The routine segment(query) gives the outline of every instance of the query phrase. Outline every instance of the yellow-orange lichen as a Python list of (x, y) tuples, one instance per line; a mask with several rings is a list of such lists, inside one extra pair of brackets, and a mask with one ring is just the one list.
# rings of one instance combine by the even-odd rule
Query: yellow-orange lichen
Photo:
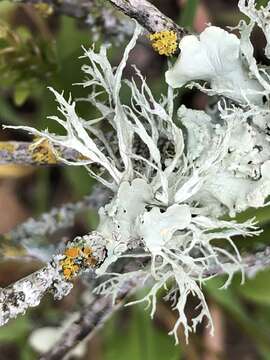
[(50, 143), (47, 139), (37, 138), (36, 138), (34, 142), (29, 146), (29, 150), (32, 154), (32, 158), (35, 162), (43, 164), (55, 164), (57, 163), (57, 159)]
[(163, 31), (154, 33), (149, 36), (153, 49), (159, 53), (161, 55), (171, 56), (172, 55), (176, 52), (177, 48), (177, 33), (171, 30), (165, 30)]
[(9, 142), (2, 141), (1, 143), (0, 141), (0, 150), (2, 150), (6, 151), (10, 153), (14, 152), (16, 148), (15, 145)]
[(80, 249), (78, 248), (73, 247), (71, 248), (66, 249), (65, 254), (68, 257), (74, 258), (78, 256), (80, 253)]
[(97, 263), (97, 261), (93, 255), (93, 252), (91, 248), (87, 247), (70, 247), (65, 250), (64, 255), (65, 257), (60, 263), (63, 273), (64, 276), (66, 280), (70, 280), (79, 273), (79, 271), (85, 268), (92, 267), (94, 267)]
[(64, 277), (68, 280), (72, 279), (79, 271), (80, 269), (78, 265), (74, 263), (74, 258), (69, 257), (71, 256), (65, 256), (67, 257), (63, 260), (62, 260), (60, 264), (62, 268)]

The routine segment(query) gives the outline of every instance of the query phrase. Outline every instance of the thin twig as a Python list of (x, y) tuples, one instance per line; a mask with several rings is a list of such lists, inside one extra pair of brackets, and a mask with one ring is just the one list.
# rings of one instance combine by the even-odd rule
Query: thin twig
[(108, 201), (109, 195), (109, 190), (101, 186), (96, 186), (90, 195), (85, 197), (81, 201), (74, 203), (68, 203), (58, 208), (51, 209), (50, 212), (42, 214), (41, 216), (36, 219), (31, 218), (19, 225), (11, 231), (0, 236), (0, 257), (14, 257), (15, 253), (37, 258), (43, 261), (52, 255), (56, 250), (58, 243), (54, 246), (48, 244), (48, 237), (63, 229), (69, 228), (73, 226), (77, 214), (87, 209), (98, 209)]
[[(49, 146), (47, 142), (45, 142), (38, 144), (34, 142), (25, 142), (7, 141), (5, 142), (0, 142), (0, 165), (5, 164), (13, 164), (34, 165), (38, 166), (42, 165), (49, 166), (63, 164), (54, 154), (52, 150)], [(81, 160), (81, 154), (71, 149), (64, 147), (59, 147), (56, 148), (58, 154), (64, 159), (70, 161), (76, 161)]]
[(133, 25), (114, 9), (110, 5), (106, 6), (103, 1), (97, 0), (19, 0), (10, 0), (13, 2), (23, 4), (31, 4), (42, 12), (42, 11), (49, 16), (54, 14), (59, 15), (64, 15), (72, 17), (81, 21), (85, 26), (89, 27), (89, 29), (93, 34), (94, 39), (99, 38), (100, 36), (121, 42), (132, 33)]
[(60, 0), (62, 1), (54, 0), (12, 0), (13, 2), (22, 4), (26, 3), (35, 5), (40, 4), (46, 4), (52, 8), (53, 12), (69, 16), (80, 19), (86, 19), (89, 14), (95, 5), (95, 0)]
[(101, 234), (96, 231), (82, 237), (77, 237), (68, 243), (62, 254), (54, 255), (51, 261), (45, 266), (39, 270), (19, 280), (5, 288), (0, 289), (0, 327), (11, 319), (15, 318), (20, 314), (24, 314), (29, 307), (34, 307), (38, 306), (42, 298), (48, 291), (52, 293), (55, 299), (60, 299), (68, 294), (72, 288), (72, 280), (84, 272), (92, 270), (99, 267), (104, 261), (106, 257), (106, 244), (105, 240)]
[[(131, 281), (127, 281), (119, 292), (118, 298), (115, 305), (113, 306), (112, 297), (101, 297), (96, 295), (88, 306), (84, 308), (79, 317), (78, 320), (74, 321), (61, 337), (52, 349), (42, 356), (40, 360), (60, 360), (83, 339), (92, 337), (98, 329), (102, 327), (105, 323), (114, 313), (121, 306), (124, 304), (124, 300), (131, 294), (136, 291), (141, 282), (141, 278), (135, 278)], [(256, 273), (270, 266), (270, 247), (268, 247), (259, 253), (243, 256), (243, 264), (245, 268), (247, 276), (255, 276)], [(216, 274), (222, 275), (222, 270), (214, 269), (211, 271), (206, 271), (205, 276)]]
[(118, 296), (114, 305), (112, 296), (108, 296), (106, 297), (98, 295), (94, 295), (92, 301), (81, 311), (78, 319), (72, 323), (65, 333), (61, 337), (51, 350), (50, 350), (39, 359), (44, 360), (60, 360), (81, 341), (87, 337), (93, 336), (98, 329), (102, 327), (105, 322), (123, 305), (127, 297), (128, 297), (137, 290), (141, 282), (140, 276), (138, 276), (125, 282), (119, 290)]
[(264, 249), (264, 250), (257, 252), (254, 254), (246, 254), (243, 259), (243, 261), (245, 268), (245, 272), (247, 276), (247, 277), (251, 278), (255, 276), (259, 271), (262, 271), (270, 267), (270, 246), (269, 246)]
[(188, 33), (187, 30), (179, 26), (171, 19), (166, 16), (161, 12), (152, 4), (146, 0), (106, 0), (111, 3), (117, 8), (129, 17), (134, 19), (138, 21), (138, 23), (151, 33), (160, 32), (166, 30), (171, 30), (177, 33), (179, 40)]
[[(103, 11), (104, 5), (97, 0), (64, 0), (60, 1), (56, 0), (16, 0), (16, 2), (23, 3), (38, 4), (43, 3), (47, 4), (53, 8), (54, 12), (74, 17), (82, 20), (93, 27), (101, 25), (101, 27), (104, 31), (104, 33), (113, 33), (115, 36), (115, 29), (122, 31), (128, 30), (128, 27), (124, 26), (122, 21), (114, 16), (106, 7), (106, 11)], [(178, 39), (180, 41), (184, 35), (188, 34), (187, 30), (179, 26), (171, 19), (166, 16), (147, 0), (106, 0), (119, 10), (130, 18), (136, 19), (141, 26), (151, 33), (159, 32), (165, 30), (171, 30), (177, 33)], [(93, 12), (99, 12), (99, 17), (97, 18), (95, 23), (93, 23)]]

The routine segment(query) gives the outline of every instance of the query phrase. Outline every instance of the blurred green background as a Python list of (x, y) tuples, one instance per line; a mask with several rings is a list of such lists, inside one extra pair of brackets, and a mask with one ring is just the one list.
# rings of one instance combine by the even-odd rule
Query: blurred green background
[[(81, 359), (108, 360), (128, 360), (233, 359), (270, 359), (270, 271), (264, 271), (241, 286), (240, 279), (236, 276), (231, 287), (225, 291), (217, 289), (222, 285), (222, 277), (211, 281), (204, 288), (212, 312), (216, 330), (215, 336), (211, 338), (203, 324), (196, 335), (190, 337), (189, 345), (185, 344), (184, 335), (179, 331), (180, 344), (174, 347), (174, 339), (166, 334), (173, 326), (176, 316), (162, 299), (162, 293), (154, 321), (150, 319), (149, 312), (140, 306), (124, 308), (118, 312), (92, 340), (87, 343), (87, 350)], [(45, 118), (56, 113), (56, 104), (47, 87), (52, 86), (68, 95), (71, 90), (73, 97), (82, 97), (87, 94), (80, 86), (71, 86), (82, 79), (81, 67), (83, 63), (78, 57), (82, 54), (82, 45), (89, 48), (93, 42), (93, 29), (70, 17), (44, 14), (30, 5), (13, 5), (6, 1), (1, 1), (0, 9), (0, 124), (25, 124), (40, 128), (48, 127), (55, 132), (59, 130)], [(58, 206), (68, 201), (75, 201), (90, 193), (94, 183), (83, 168), (65, 167), (35, 168), (18, 166), (0, 166), (0, 233), (5, 233), (30, 216), (37, 216), (53, 206)], [(35, 329), (46, 327), (57, 327), (68, 314), (79, 309), (81, 305), (77, 300), (84, 287), (78, 283), (71, 295), (56, 304), (49, 296), (44, 299), (40, 307), (28, 311), (26, 315), (15, 320), (0, 329), (0, 359), (29, 360), (38, 358), (38, 353), (29, 345), (29, 337)], [(164, 12), (180, 24), (198, 32), (202, 31), (208, 22), (222, 27), (236, 25), (241, 18), (237, 8), (237, 1), (229, 0), (161, 0), (154, 3)], [(140, 68), (157, 96), (166, 91), (163, 76), (167, 61), (155, 54), (147, 43), (141, 43), (136, 48), (130, 61)], [(257, 238), (235, 239), (243, 253), (263, 249), (270, 241), (270, 208), (266, 207), (257, 211), (250, 210), (238, 217), (242, 220), (256, 215), (265, 232)], [(15, 261), (1, 261), (0, 266), (0, 287), (6, 285), (39, 267), (40, 265)], [(82, 234), (97, 226), (97, 214), (89, 211), (78, 218), (74, 227), (68, 230), (67, 236)], [(177, 101), (193, 108), (202, 109), (207, 105), (207, 98), (196, 92), (190, 91), (180, 93)], [(0, 141), (11, 140), (32, 140), (28, 136), (17, 131), (0, 131)], [(263, 55), (264, 38), (256, 31), (253, 39), (258, 60), (267, 63)], [(112, 63), (118, 63), (124, 44), (120, 47), (112, 44), (109, 52)], [(95, 109), (84, 105), (79, 110), (84, 118), (95, 117)], [(96, 46), (105, 41), (102, 34)], [(269, 1), (258, 1), (259, 6)], [(133, 74), (127, 70), (126, 76)], [(46, 338), (40, 340), (46, 342)]]

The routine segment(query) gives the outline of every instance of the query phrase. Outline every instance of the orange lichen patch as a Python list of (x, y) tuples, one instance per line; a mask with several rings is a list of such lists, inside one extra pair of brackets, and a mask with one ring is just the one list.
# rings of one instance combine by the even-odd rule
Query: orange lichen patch
[(76, 274), (79, 270), (79, 266), (77, 265), (72, 266), (74, 267), (68, 267), (63, 269), (63, 272), (64, 276), (67, 280), (71, 280)]
[(53, 7), (50, 5), (46, 3), (41, 3), (43, 2), (34, 4), (34, 8), (44, 17), (47, 17), (53, 14)]
[(94, 267), (97, 263), (97, 261), (93, 255), (93, 252), (91, 248), (87, 247), (71, 247), (66, 249), (64, 253), (65, 257), (60, 263), (60, 264), (62, 268), (63, 274), (66, 280), (70, 280), (80, 272), (80, 270), (85, 269), (90, 267)]
[(78, 256), (80, 253), (80, 249), (78, 248), (73, 247), (71, 248), (66, 249), (65, 254), (68, 257), (74, 258)]
[(152, 44), (153, 49), (159, 53), (161, 55), (171, 56), (172, 55), (176, 52), (177, 48), (177, 36), (176, 32), (168, 30), (164, 30), (164, 31), (154, 33), (154, 34), (149, 35), (150, 40)]
[(2, 141), (4, 142), (0, 142), (0, 151), (2, 150), (6, 151), (10, 153), (14, 152), (16, 148), (15, 145), (9, 142)]
[(67, 256), (64, 260), (62, 260), (60, 264), (62, 268), (64, 276), (67, 280), (70, 280), (79, 272), (80, 268), (77, 264), (74, 263), (74, 259), (70, 258), (72, 257)]
[(43, 164), (55, 164), (57, 163), (57, 159), (54, 152), (53, 151), (51, 145), (47, 139), (37, 138), (34, 142), (34, 143), (29, 146), (29, 150), (32, 154), (32, 158), (35, 162)]

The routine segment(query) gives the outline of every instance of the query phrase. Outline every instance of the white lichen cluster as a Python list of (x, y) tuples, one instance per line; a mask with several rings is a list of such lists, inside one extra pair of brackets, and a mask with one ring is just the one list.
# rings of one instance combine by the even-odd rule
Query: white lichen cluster
[[(270, 34), (268, 22), (270, 6), (257, 11), (253, 0), (241, 1), (239, 5), (241, 10), (251, 18), (250, 22), (241, 21), (239, 26), (240, 38), (222, 29), (210, 26), (198, 37), (194, 35), (184, 37), (180, 44), (181, 54), (174, 65), (165, 75), (169, 85), (168, 92), (159, 102), (155, 99), (140, 72), (136, 69), (136, 80), (122, 81), (122, 75), (129, 55), (142, 31), (138, 25), (118, 67), (114, 69), (108, 61), (107, 50), (103, 45), (98, 53), (91, 49), (85, 51), (84, 58), (90, 63), (82, 68), (86, 76), (82, 85), (92, 91), (88, 97), (80, 100), (88, 101), (100, 111), (100, 117), (92, 120), (82, 119), (75, 110), (76, 103), (53, 90), (59, 105), (58, 109), (65, 119), (54, 116), (50, 118), (60, 124), (66, 131), (66, 135), (57, 135), (25, 126), (20, 128), (47, 139), (52, 146), (59, 145), (76, 150), (81, 154), (81, 161), (71, 164), (86, 166), (90, 174), (114, 192), (112, 201), (99, 211), (100, 221), (97, 231), (106, 238), (107, 258), (96, 273), (106, 278), (96, 291), (102, 294), (116, 293), (123, 282), (135, 273), (111, 273), (111, 265), (123, 257), (150, 257), (150, 265), (139, 269), (143, 280), (152, 285), (148, 295), (139, 301), (147, 301), (152, 307), (151, 315), (155, 313), (158, 290), (165, 288), (167, 292), (166, 298), (178, 312), (179, 317), (172, 332), (177, 342), (177, 329), (182, 323), (187, 339), (189, 331), (195, 331), (197, 325), (206, 316), (213, 331), (211, 317), (201, 287), (205, 281), (220, 272), (228, 274), (224, 287), (228, 286), (234, 273), (240, 270), (244, 273), (239, 252), (232, 239), (236, 235), (249, 236), (257, 234), (253, 219), (243, 224), (232, 220), (221, 220), (222, 215), (232, 216), (250, 207), (263, 207), (270, 192), (270, 159), (269, 68), (257, 65), (249, 37), (256, 23), (263, 31), (267, 40), (265, 55), (269, 58)], [(209, 114), (203, 111), (195, 111), (182, 106), (175, 110), (173, 87), (194, 86), (211, 96), (219, 96), (216, 112)], [(197, 297), (196, 315), (190, 324), (184, 312), (189, 295)], [(104, 123), (116, 135), (111, 143), (103, 132)], [(123, 91), (130, 96), (130, 103), (121, 103), (121, 95)], [(93, 164), (98, 165), (98, 170), (94, 172)]]

